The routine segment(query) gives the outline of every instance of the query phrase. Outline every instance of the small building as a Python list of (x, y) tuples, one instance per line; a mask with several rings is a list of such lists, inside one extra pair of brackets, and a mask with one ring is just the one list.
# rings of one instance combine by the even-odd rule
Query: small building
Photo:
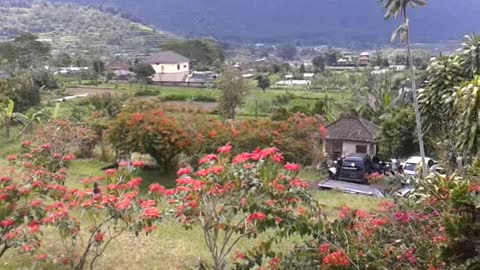
[(115, 79), (123, 80), (127, 80), (133, 73), (129, 70), (129, 64), (124, 62), (117, 61), (106, 65), (104, 70), (108, 73), (112, 73), (113, 74)]
[(370, 60), (370, 53), (366, 52), (362, 52), (359, 57), (358, 60), (358, 64), (362, 66), (367, 66), (369, 64)]
[(110, 63), (105, 66), (105, 71), (110, 72), (108, 71), (112, 72), (120, 70), (129, 70), (129, 64), (124, 62), (116, 61), (111, 63)]
[(309, 80), (282, 80), (275, 83), (276, 86), (290, 86), (288, 87), (295, 86), (309, 86), (311, 85), (311, 81)]
[(0, 70), (0, 79), (6, 79), (10, 77), (10, 73), (6, 72), (8, 71)]
[(357, 153), (369, 154), (371, 158), (377, 154), (377, 147), (380, 135), (380, 128), (373, 123), (358, 116), (344, 116), (326, 127), (327, 131), (325, 151), (330, 159), (335, 160), (341, 156)]
[(144, 61), (146, 64), (150, 64), (155, 71), (155, 73), (152, 77), (152, 81), (157, 82), (185, 82), (190, 70), (189, 69), (189, 59), (179, 54), (172, 51), (163, 51), (153, 55)]
[(348, 65), (349, 63), (349, 61), (348, 60), (344, 58), (341, 58), (337, 60), (337, 65), (341, 66)]
[(242, 74), (242, 78), (246, 79), (250, 79), (256, 77), (256, 74), (252, 73), (244, 73), (246, 74)]
[(187, 76), (186, 82), (213, 82), (218, 76), (218, 74), (217, 74), (212, 71), (193, 71), (192, 73)]
[(406, 70), (406, 66), (404, 65), (390, 65), (390, 67), (389, 68), (395, 71), (402, 71)]
[(303, 73), (303, 78), (306, 79), (312, 79), (313, 78), (315, 74), (313, 73)]

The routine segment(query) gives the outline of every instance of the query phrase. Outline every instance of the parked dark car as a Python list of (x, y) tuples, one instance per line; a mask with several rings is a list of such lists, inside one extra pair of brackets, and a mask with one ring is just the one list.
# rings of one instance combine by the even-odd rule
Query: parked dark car
[(338, 175), (338, 180), (343, 181), (362, 183), (368, 183), (368, 175), (372, 173), (372, 163), (369, 156), (366, 154), (351, 154), (344, 159), (342, 166)]

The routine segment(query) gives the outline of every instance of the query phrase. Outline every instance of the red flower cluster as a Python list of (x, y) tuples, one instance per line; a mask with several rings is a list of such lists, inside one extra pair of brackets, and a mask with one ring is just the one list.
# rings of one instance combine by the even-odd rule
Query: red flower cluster
[(104, 234), (100, 232), (97, 232), (94, 236), (94, 238), (95, 242), (100, 243), (102, 243), (104, 240)]
[(164, 195), (166, 190), (165, 187), (164, 187), (158, 183), (155, 183), (151, 185), (150, 184), (149, 191), (152, 194), (160, 195)]
[(7, 228), (12, 226), (16, 223), (15, 222), (13, 219), (9, 218), (6, 219), (1, 221), (0, 223), (0, 227), (5, 228)]
[(301, 167), (299, 164), (288, 163), (284, 165), (284, 169), (288, 171), (299, 171)]
[(323, 258), (322, 263), (326, 266), (348, 266), (350, 265), (350, 261), (348, 259), (346, 255), (343, 251), (339, 250), (329, 254)]
[(143, 216), (144, 216), (149, 219), (161, 218), (160, 217), (160, 213), (158, 209), (153, 207), (149, 207), (151, 208), (145, 208), (143, 211)]
[(308, 182), (300, 180), (301, 179), (296, 178), (292, 180), (288, 183), (293, 187), (295, 187), (304, 189), (308, 187), (309, 186)]
[(264, 213), (260, 212), (255, 212), (248, 216), (247, 221), (248, 222), (252, 222), (257, 220), (259, 221), (263, 221), (265, 220), (267, 216)]
[(375, 172), (369, 175), (368, 176), (368, 181), (374, 183), (379, 181), (383, 179), (383, 175), (377, 172)]
[(231, 152), (232, 148), (233, 147), (229, 144), (231, 143), (227, 143), (226, 145), (219, 148), (218, 148), (217, 152), (220, 154), (229, 154)]
[(320, 245), (319, 250), (321, 253), (325, 254), (329, 252), (330, 248), (331, 245), (327, 243)]
[(469, 192), (480, 192), (480, 184), (473, 184), (469, 186), (468, 189)]
[(218, 160), (218, 156), (214, 154), (211, 154), (207, 155), (200, 159), (199, 162), (200, 165), (204, 164), (212, 160)]
[(383, 200), (379, 202), (378, 207), (380, 211), (385, 212), (386, 212), (395, 207), (395, 203), (389, 200)]
[(236, 164), (243, 163), (249, 161), (250, 157), (250, 153), (242, 153), (238, 155), (233, 158), (232, 163), (232, 164)]
[(180, 168), (177, 172), (177, 176), (187, 175), (191, 174), (191, 169), (188, 167), (184, 168)]
[(71, 161), (75, 159), (75, 155), (71, 154), (66, 154), (68, 155), (63, 156), (62, 160), (65, 161)]
[(145, 162), (143, 161), (134, 161), (133, 163), (132, 161), (132, 166), (136, 168), (140, 168), (145, 166)]

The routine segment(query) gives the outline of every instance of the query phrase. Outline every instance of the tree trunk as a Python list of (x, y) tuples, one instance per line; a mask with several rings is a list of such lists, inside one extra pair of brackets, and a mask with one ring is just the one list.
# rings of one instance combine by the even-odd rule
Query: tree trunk
[(4, 254), (10, 247), (11, 246), (8, 246), (5, 242), (4, 245), (0, 252), (0, 259)]
[(214, 270), (225, 270), (227, 268), (227, 264), (225, 260), (223, 258), (219, 257), (214, 259)]
[(9, 138), (10, 136), (10, 119), (7, 118), (6, 120), (5, 129), (6, 137)]
[[(417, 91), (415, 74), (413, 62), (413, 57), (410, 46), (409, 33), (409, 25), (406, 28), (406, 40), (407, 54), (409, 58), (409, 63), (411, 75), (411, 79), (413, 96), (413, 103), (415, 112), (416, 120), (416, 126), (421, 157), (422, 159), (422, 178), (425, 178), (427, 174), (427, 165), (425, 161), (425, 151), (424, 146), (422, 126), (418, 103), (417, 98)], [(407, 22), (407, 9), (406, 5), (402, 10), (403, 14), (403, 20), (405, 26)]]

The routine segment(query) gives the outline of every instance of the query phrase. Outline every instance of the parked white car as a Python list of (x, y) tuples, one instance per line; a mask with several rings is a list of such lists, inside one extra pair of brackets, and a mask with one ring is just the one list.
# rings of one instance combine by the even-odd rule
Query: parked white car
[[(404, 170), (405, 175), (417, 176), (417, 169), (420, 165), (423, 159), (419, 156), (413, 156), (408, 158), (404, 165), (403, 171)], [(433, 167), (437, 162), (431, 158), (427, 157), (425, 157), (425, 162), (426, 162), (429, 169)]]

